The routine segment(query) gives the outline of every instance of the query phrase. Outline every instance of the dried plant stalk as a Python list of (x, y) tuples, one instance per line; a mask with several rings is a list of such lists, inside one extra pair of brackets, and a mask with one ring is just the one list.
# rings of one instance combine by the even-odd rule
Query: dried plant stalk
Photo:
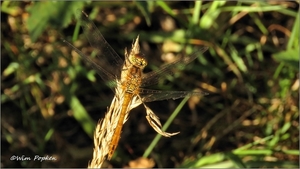
[(94, 133), (94, 146), (93, 157), (91, 161), (88, 166), (88, 168), (101, 168), (101, 167), (103, 163), (106, 158), (106, 156), (109, 152), (109, 145), (112, 139), (114, 132), (115, 127), (116, 127), (121, 110), (121, 102), (123, 98), (121, 96), (120, 91), (116, 89), (116, 94), (113, 99), (111, 104), (104, 118), (97, 123), (96, 129)]
[[(94, 135), (94, 146), (93, 157), (91, 161), (88, 166), (88, 168), (101, 168), (103, 161), (107, 159), (107, 155), (113, 150), (108, 149), (113, 137), (113, 135), (116, 127), (121, 113), (122, 105), (124, 98), (124, 93), (120, 87), (116, 88), (116, 93), (108, 110), (104, 118), (97, 123), (96, 129)], [(164, 136), (169, 137), (177, 134), (180, 132), (173, 133), (169, 133), (162, 131), (161, 127), (162, 127), (158, 117), (154, 113), (150, 108), (143, 104), (145, 108), (147, 113), (146, 117), (149, 123), (155, 131)], [(127, 121), (130, 110), (138, 106), (143, 103), (141, 98), (139, 95), (135, 95), (132, 99), (128, 108), (123, 124)]]

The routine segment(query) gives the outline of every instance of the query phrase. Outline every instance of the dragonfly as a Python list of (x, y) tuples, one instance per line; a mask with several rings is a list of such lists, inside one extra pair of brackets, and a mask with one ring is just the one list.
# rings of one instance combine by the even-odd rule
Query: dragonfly
[[(126, 114), (133, 98), (137, 96), (142, 103), (155, 101), (159, 100), (174, 99), (182, 98), (186, 96), (198, 95), (197, 96), (207, 95), (207, 92), (177, 91), (166, 91), (147, 89), (145, 87), (157, 84), (161, 78), (167, 75), (173, 75), (173, 70), (176, 66), (185, 65), (196, 59), (199, 53), (202, 54), (209, 48), (205, 46), (200, 48), (194, 53), (188, 57), (183, 57), (171, 63), (165, 65), (159, 69), (148, 73), (143, 73), (143, 69), (147, 66), (147, 62), (143, 54), (141, 53), (139, 43), (139, 35), (135, 40), (130, 51), (125, 50), (125, 59), (123, 60), (108, 43), (92, 21), (89, 19), (87, 14), (83, 11), (77, 11), (76, 14), (84, 34), (96, 53), (97, 59), (93, 59), (82, 52), (70, 43), (64, 40), (64, 42), (79, 54), (83, 60), (93, 67), (93, 68), (109, 87), (115, 92), (115, 88), (120, 89), (123, 97), (121, 105), (121, 112), (118, 118), (117, 124), (114, 130), (114, 133), (109, 146), (108, 158), (110, 160), (118, 144)], [(165, 136), (172, 136), (160, 131), (154, 123), (158, 123), (155, 118), (152, 126), (156, 131)], [(149, 122), (151, 124), (151, 118)]]

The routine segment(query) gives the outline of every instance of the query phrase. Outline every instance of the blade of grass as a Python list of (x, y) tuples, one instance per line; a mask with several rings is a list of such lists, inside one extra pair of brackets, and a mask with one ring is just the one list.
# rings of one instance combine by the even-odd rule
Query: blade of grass
[(201, 9), (202, 3), (202, 1), (196, 1), (195, 4), (195, 6), (192, 18), (192, 23), (195, 25), (199, 22)]
[(157, 3), (158, 7), (159, 6), (166, 12), (170, 15), (174, 17), (175, 17), (175, 15), (171, 8), (166, 4), (168, 3), (163, 2), (165, 1), (159, 0), (155, 2)]
[(242, 59), (242, 57), (240, 57), (236, 48), (231, 44), (229, 44), (229, 47), (231, 51), (231, 57), (234, 62), (237, 66), (242, 72), (247, 72), (247, 67)]
[(211, 5), (208, 9), (204, 14), (200, 21), (200, 27), (204, 29), (208, 29), (214, 24), (216, 24), (215, 21), (218, 17), (221, 12), (220, 7), (221, 6), (225, 5), (226, 1), (213, 1)]
[(287, 45), (287, 49), (291, 49), (294, 45), (294, 47), (299, 47), (299, 16), (300, 12), (299, 11), (297, 16), (296, 14), (295, 22), (294, 25), (292, 29), (292, 32)]
[(217, 153), (213, 154), (197, 158), (196, 160), (189, 160), (185, 161), (183, 165), (179, 166), (181, 168), (198, 168), (205, 165), (211, 164), (215, 164), (221, 162), (226, 159), (226, 155), (225, 157), (224, 153)]
[(151, 26), (151, 21), (150, 17), (149, 4), (147, 1), (137, 1), (135, 2), (137, 6), (140, 10), (142, 14), (143, 14), (145, 19), (148, 26)]
[(93, 136), (93, 131), (96, 125), (94, 121), (92, 119), (88, 114), (87, 112), (76, 96), (72, 95), (70, 99), (70, 106), (73, 111), (74, 118), (79, 122), (85, 132), (92, 138)]
[(234, 163), (236, 167), (241, 168), (246, 168), (246, 166), (240, 157), (236, 155), (231, 152), (227, 152), (226, 154), (225, 152), (225, 156)]
[[(77, 40), (78, 38), (80, 27), (80, 22), (77, 22), (75, 28), (72, 38), (72, 40), (73, 42)], [(76, 17), (76, 19), (77, 19), (77, 18)]]
[(257, 15), (253, 13), (249, 13), (249, 15), (254, 21), (257, 26), (264, 35), (267, 35), (268, 34), (268, 30), (261, 21), (261, 19), (257, 17)]

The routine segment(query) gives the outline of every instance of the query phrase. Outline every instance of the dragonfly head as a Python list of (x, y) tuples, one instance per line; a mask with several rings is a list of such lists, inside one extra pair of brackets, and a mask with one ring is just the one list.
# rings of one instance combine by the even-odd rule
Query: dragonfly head
[(143, 69), (147, 64), (147, 62), (143, 55), (140, 53), (139, 38), (139, 36), (138, 36), (132, 46), (131, 52), (130, 53), (128, 57), (129, 62), (133, 65), (141, 69)]
[(136, 54), (131, 53), (128, 58), (130, 63), (137, 67), (141, 69), (145, 69), (144, 68), (147, 64), (147, 62), (145, 58), (140, 53)]

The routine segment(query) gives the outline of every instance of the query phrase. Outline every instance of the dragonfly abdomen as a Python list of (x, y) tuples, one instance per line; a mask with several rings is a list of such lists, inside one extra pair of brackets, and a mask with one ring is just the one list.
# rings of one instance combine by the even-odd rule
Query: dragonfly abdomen
[(133, 94), (131, 93), (125, 92), (123, 101), (122, 106), (121, 112), (117, 123), (112, 140), (110, 144), (108, 156), (109, 161), (110, 160), (118, 144), (120, 137), (125, 116), (127, 112), (128, 106), (130, 104)]

